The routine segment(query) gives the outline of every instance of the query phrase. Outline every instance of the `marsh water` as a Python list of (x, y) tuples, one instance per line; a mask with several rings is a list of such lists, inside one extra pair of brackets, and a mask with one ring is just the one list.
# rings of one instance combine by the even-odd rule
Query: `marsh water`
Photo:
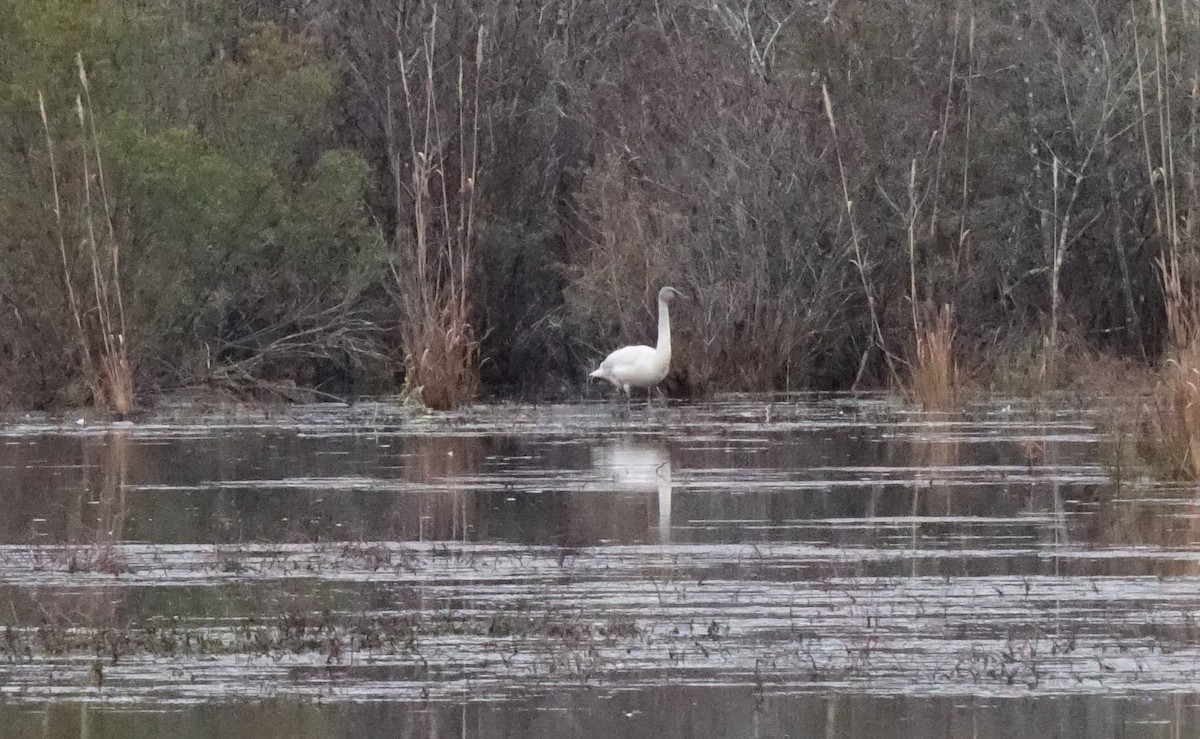
[(979, 402), (953, 415), (917, 414), (885, 396), (732, 396), (714, 402), (645, 406), (489, 404), (437, 415), (382, 401), (262, 410), (179, 406), (128, 424), (34, 415), (8, 416), (0, 424), (0, 735), (39, 737), (611, 736), (882, 737), (1182, 737), (1200, 734), (1200, 498), (1192, 488), (1150, 482), (1126, 461), (1128, 443), (1104, 432), (1103, 403), (1076, 400)]

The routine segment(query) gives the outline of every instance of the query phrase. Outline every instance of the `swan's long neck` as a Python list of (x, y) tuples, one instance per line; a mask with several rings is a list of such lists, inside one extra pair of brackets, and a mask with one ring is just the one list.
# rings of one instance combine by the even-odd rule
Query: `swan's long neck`
[(665, 300), (659, 299), (658, 304), (658, 334), (656, 350), (656, 354), (659, 361), (665, 363), (669, 362), (671, 355), (671, 347), (670, 324), (668, 304)]

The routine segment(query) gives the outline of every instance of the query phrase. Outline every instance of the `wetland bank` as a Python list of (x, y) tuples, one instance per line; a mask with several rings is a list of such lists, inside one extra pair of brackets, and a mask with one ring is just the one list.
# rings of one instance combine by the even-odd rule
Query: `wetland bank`
[(298, 406), (268, 415), (242, 409), (161, 411), (136, 423), (102, 423), (39, 415), (10, 416), (0, 431), (0, 578), (5, 628), (0, 644), (0, 715), (18, 736), (189, 736), (540, 735), (909, 736), (915, 729), (928, 736), (1187, 736), (1195, 733), (1200, 666), (1197, 507), (1192, 489), (1143, 480), (1109, 461), (1099, 403), (990, 401), (945, 416), (909, 412), (884, 395), (740, 396), (615, 414), (610, 404), (482, 405), (436, 416), (387, 402)]

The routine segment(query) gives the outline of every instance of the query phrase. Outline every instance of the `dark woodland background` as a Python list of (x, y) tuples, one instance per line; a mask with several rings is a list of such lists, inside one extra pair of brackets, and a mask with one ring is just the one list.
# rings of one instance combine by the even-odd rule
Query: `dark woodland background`
[(579, 393), (587, 370), (616, 345), (653, 341), (654, 293), (668, 283), (690, 295), (673, 310), (675, 343), (671, 393), (887, 386), (903, 378), (921, 328), (941, 306), (952, 306), (955, 356), (971, 378), (994, 386), (1034, 377), (1053, 383), (1072, 370), (1061, 354), (1156, 361), (1167, 343), (1161, 259), (1190, 276), (1199, 198), (1200, 12), (1193, 2), (844, 0), (383, 1), (379, 0), (0, 0), (0, 404), (21, 407), (92, 404), (122, 410), (158, 393), (197, 387), (340, 394), (410, 389), (441, 408), (477, 395), (517, 393), (543, 398)]

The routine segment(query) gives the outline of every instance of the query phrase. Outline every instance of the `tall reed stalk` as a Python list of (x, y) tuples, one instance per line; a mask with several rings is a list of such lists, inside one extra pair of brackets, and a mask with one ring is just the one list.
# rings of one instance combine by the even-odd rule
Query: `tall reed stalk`
[[(401, 257), (402, 270), (397, 275), (404, 317), (402, 336), (406, 358), (406, 384), (429, 408), (446, 409), (459, 406), (476, 396), (479, 382), (480, 341), (471, 323), (475, 235), (478, 202), (479, 86), (483, 62), (484, 33), (481, 27), (476, 38), (473, 87), (468, 93), (463, 59), (459, 58), (452, 113), (454, 122), (447, 133), (437, 83), (439, 72), (435, 63), (437, 19), (436, 10), (424, 42), (423, 89), (414, 90), (409, 81), (410, 72), (403, 53), (398, 55), (409, 135), (407, 166), (412, 170), (407, 190), (410, 238), (396, 240), (408, 249)], [(399, 186), (401, 161), (398, 156), (392, 161)]]
[[(1149, 4), (1153, 67), (1147, 72), (1153, 81), (1154, 110), (1150, 110), (1143, 69), (1141, 45), (1137, 40), (1137, 14), (1134, 10), (1138, 95), (1143, 147), (1149, 184), (1153, 197), (1156, 230), (1163, 248), (1156, 262), (1162, 284), (1166, 331), (1166, 360), (1159, 371), (1152, 412), (1146, 425), (1150, 431), (1139, 446), (1144, 456), (1167, 476), (1200, 480), (1200, 269), (1191, 232), (1195, 204), (1193, 176), (1189, 174), (1189, 195), (1181, 207), (1176, 172), (1175, 137), (1173, 133), (1170, 80), (1185, 78), (1186, 53), (1173, 56), (1169, 44), (1167, 9), (1160, 3)], [(1180, 135), (1184, 141), (1195, 141), (1197, 121), (1193, 110), (1187, 130)], [(1185, 30), (1197, 31), (1195, 14), (1188, 14), (1185, 4), (1182, 15)], [(1171, 58), (1179, 58), (1181, 69), (1172, 69)], [(1189, 173), (1195, 162), (1188, 161)]]
[[(912, 325), (912, 337), (903, 392), (909, 402), (929, 411), (948, 411), (956, 407), (959, 399), (959, 374), (954, 355), (955, 324), (953, 306), (948, 303), (934, 310), (931, 294), (923, 298), (919, 295), (917, 275), (919, 230), (924, 200), (932, 199), (927, 234), (933, 244), (938, 233), (943, 175), (951, 117), (954, 111), (956, 81), (961, 80), (964, 120), (961, 173), (961, 195), (957, 247), (952, 259), (956, 278), (961, 264), (968, 232), (965, 221), (969, 192), (971, 113), (970, 82), (973, 73), (975, 22), (973, 13), (969, 19), (966, 54), (966, 75), (958, 75), (960, 16), (956, 11), (954, 18), (954, 34), (941, 124), (930, 143), (936, 139), (936, 156), (932, 179), (923, 194), (918, 186), (918, 158), (911, 159), (907, 185), (908, 203), (903, 213), (906, 230), (909, 281), (908, 296)], [(927, 291), (932, 292), (935, 288), (928, 284)]]
[(935, 311), (931, 309), (924, 311), (918, 320), (920, 325), (916, 338), (916, 354), (911, 363), (907, 391), (911, 401), (926, 411), (948, 411), (956, 407), (959, 399), (959, 375), (953, 349), (955, 327), (952, 307), (948, 304)]
[[(43, 124), (51, 173), (57, 242), (67, 300), (79, 355), (79, 370), (97, 409), (123, 416), (132, 412), (136, 401), (132, 371), (128, 352), (126, 322), (121, 285), (121, 244), (116, 234), (86, 70), (81, 54), (76, 57), (81, 94), (75, 97), (75, 111), (80, 130), (79, 149), (80, 185), (74, 218), (65, 212), (53, 136), (43, 94), (38, 92), (39, 111)], [(72, 255), (67, 245), (68, 234), (79, 232), (80, 251)], [(74, 263), (81, 260), (87, 265), (84, 276), (77, 275)], [(98, 197), (102, 210), (94, 204)]]
[(1155, 396), (1155, 412), (1150, 420), (1154, 433), (1144, 446), (1151, 460), (1169, 476), (1200, 480), (1200, 301), (1194, 281), (1186, 278), (1179, 263), (1173, 260), (1159, 259), (1158, 264), (1163, 283), (1168, 334), (1168, 357), (1161, 370)]
[(831, 133), (846, 214), (849, 226), (851, 243), (854, 255), (853, 262), (859, 275), (867, 303), (870, 322), (870, 331), (867, 348), (862, 355), (852, 388), (857, 387), (862, 378), (873, 348), (878, 347), (884, 357), (893, 379), (897, 377), (893, 356), (888, 350), (879, 319), (875, 292), (869, 274), (867, 261), (863, 249), (854, 211), (854, 203), (850, 190), (839, 142), (837, 125), (832, 100), (826, 84), (822, 83), (822, 92), (825, 110)]

